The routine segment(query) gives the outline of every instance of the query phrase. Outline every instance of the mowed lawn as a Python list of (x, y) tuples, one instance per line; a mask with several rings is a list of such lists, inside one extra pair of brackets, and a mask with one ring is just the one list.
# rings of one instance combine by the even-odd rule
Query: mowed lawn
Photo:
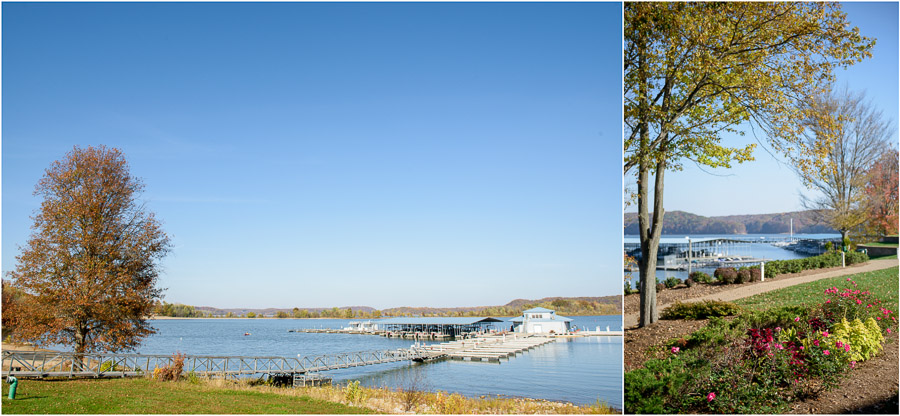
[(856, 282), (858, 290), (867, 290), (884, 303), (885, 307), (896, 311), (898, 307), (898, 267), (891, 268), (845, 276), (825, 279), (789, 287), (737, 300), (734, 302), (746, 308), (757, 310), (764, 310), (776, 306), (796, 306), (800, 305), (811, 306), (825, 301), (824, 290), (835, 286), (842, 290), (850, 283), (846, 281), (848, 277)]
[(47, 381), (26, 379), (19, 381), (15, 400), (8, 399), (9, 384), (3, 383), (2, 413), (7, 414), (236, 414), (349, 414), (372, 413), (367, 409), (347, 406), (309, 398), (248, 391), (240, 391), (195, 385), (184, 382), (161, 382), (142, 378), (138, 379), (90, 379)]

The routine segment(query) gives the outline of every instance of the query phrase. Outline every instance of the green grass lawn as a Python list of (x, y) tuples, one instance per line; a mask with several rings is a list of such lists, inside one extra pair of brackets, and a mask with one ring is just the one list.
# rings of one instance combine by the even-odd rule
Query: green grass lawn
[(898, 247), (898, 243), (888, 243), (876, 242), (872, 242), (870, 243), (861, 244), (859, 245), (866, 246), (889, 247)]
[(2, 413), (9, 414), (237, 414), (349, 414), (372, 413), (368, 409), (353, 407), (314, 399), (258, 392), (211, 388), (187, 383), (160, 382), (142, 378), (138, 379), (91, 379), (48, 381), (36, 380), (19, 380), (16, 400), (7, 399), (9, 384), (3, 383)]
[(764, 310), (776, 306), (792, 306), (803, 305), (810, 306), (820, 303), (824, 300), (824, 290), (836, 286), (842, 289), (848, 277), (856, 281), (860, 290), (867, 290), (882, 301), (894, 306), (892, 309), (896, 310), (898, 303), (898, 266), (886, 269), (861, 273), (847, 276), (824, 279), (773, 291), (738, 300), (734, 302), (744, 307), (756, 310)]

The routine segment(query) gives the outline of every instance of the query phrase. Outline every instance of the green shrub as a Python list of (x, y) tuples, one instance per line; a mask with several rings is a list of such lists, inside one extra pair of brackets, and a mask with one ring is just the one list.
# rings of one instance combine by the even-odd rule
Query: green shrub
[(689, 288), (694, 286), (695, 284), (694, 280), (689, 277), (684, 281), (685, 285)]
[(664, 282), (663, 282), (666, 288), (673, 288), (680, 284), (682, 282), (677, 278), (672, 276), (668, 276)]
[(714, 272), (714, 276), (720, 281), (726, 284), (731, 284), (736, 282), (737, 276), (737, 272), (735, 268), (731, 267), (719, 267)]
[(694, 378), (696, 373), (701, 373), (705, 362), (688, 356), (681, 356), (658, 360), (649, 360), (644, 363), (644, 368), (634, 370), (626, 373), (624, 387), (625, 413), (646, 414), (656, 414), (677, 413), (689, 407), (692, 402), (698, 399), (685, 394), (685, 387), (690, 386), (689, 381)]
[[(801, 259), (783, 260), (777, 260), (765, 263), (765, 278), (773, 278), (779, 274), (798, 273), (807, 270), (841, 266), (841, 252), (831, 251), (821, 255)], [(854, 254), (854, 262), (863, 262), (868, 260), (868, 256), (863, 257)], [(848, 260), (847, 264), (854, 264)]]
[(356, 381), (352, 381), (347, 384), (344, 389), (344, 393), (346, 401), (352, 404), (356, 404), (360, 402), (365, 398), (365, 394), (364, 390), (360, 387), (360, 383), (357, 379)]
[(846, 253), (845, 261), (847, 265), (863, 263), (868, 262), (869, 258), (867, 254), (868, 253), (853, 251)]
[(694, 271), (688, 276), (695, 282), (700, 283), (704, 283), (708, 284), (714, 282), (711, 276), (701, 271)]
[(199, 385), (200, 381), (199, 377), (196, 372), (192, 371), (191, 371), (187, 373), (187, 379), (190, 384)]
[(704, 319), (710, 317), (730, 316), (738, 314), (742, 309), (737, 305), (729, 302), (707, 300), (709, 301), (693, 302), (687, 303), (677, 302), (663, 311), (661, 318), (664, 319), (691, 319), (689, 320)]
[(635, 293), (639, 292), (638, 291), (637, 289), (633, 289), (630, 280), (626, 280), (624, 283), (624, 294), (627, 295)]

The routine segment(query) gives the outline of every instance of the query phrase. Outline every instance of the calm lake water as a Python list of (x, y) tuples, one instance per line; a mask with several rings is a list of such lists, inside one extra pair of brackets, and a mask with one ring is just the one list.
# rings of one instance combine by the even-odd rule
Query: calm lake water
[[(485, 395), (521, 396), (590, 405), (599, 400), (621, 409), (623, 337), (583, 337), (552, 343), (526, 352), (507, 361), (489, 363), (448, 360), (422, 364), (392, 363), (328, 372), (337, 383), (357, 379), (365, 386), (397, 388), (414, 384), (424, 390), (455, 392), (471, 397)], [(177, 351), (191, 355), (274, 356), (291, 357), (410, 347), (414, 341), (367, 335), (337, 334), (289, 333), (288, 329), (311, 328), (341, 328), (351, 321), (344, 319), (171, 319), (150, 321), (158, 332), (145, 340), (137, 352), (145, 354), (171, 354)], [(573, 316), (572, 324), (580, 327), (621, 330), (621, 316)]]
[[(729, 252), (730, 255), (739, 255), (770, 260), (783, 260), (809, 257), (809, 255), (796, 252), (764, 243), (742, 244), (733, 252)], [(788, 236), (784, 234), (754, 234), (732, 235), (719, 235), (699, 234), (690, 236), (694, 239), (709, 238), (721, 238), (758, 241), (762, 239), (782, 239)], [(687, 271), (657, 270), (656, 277), (663, 280), (670, 276), (683, 280), (688, 277)], [(794, 234), (795, 239), (817, 239), (839, 240), (840, 234)], [(711, 275), (716, 268), (699, 268), (695, 267), (694, 270), (702, 271)], [(662, 238), (684, 238), (684, 235), (663, 235)], [(638, 271), (633, 271), (631, 277), (635, 283), (638, 276)], [(625, 235), (626, 240), (639, 238), (635, 235)]]

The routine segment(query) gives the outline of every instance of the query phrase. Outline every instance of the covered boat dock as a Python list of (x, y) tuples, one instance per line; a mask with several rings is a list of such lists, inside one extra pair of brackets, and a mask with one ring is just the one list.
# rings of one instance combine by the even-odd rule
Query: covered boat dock
[(496, 323), (502, 323), (502, 320), (490, 317), (397, 317), (377, 321), (378, 329), (388, 334), (400, 336), (404, 334), (422, 334), (458, 337), (473, 334), (481, 334), (497, 330)]

